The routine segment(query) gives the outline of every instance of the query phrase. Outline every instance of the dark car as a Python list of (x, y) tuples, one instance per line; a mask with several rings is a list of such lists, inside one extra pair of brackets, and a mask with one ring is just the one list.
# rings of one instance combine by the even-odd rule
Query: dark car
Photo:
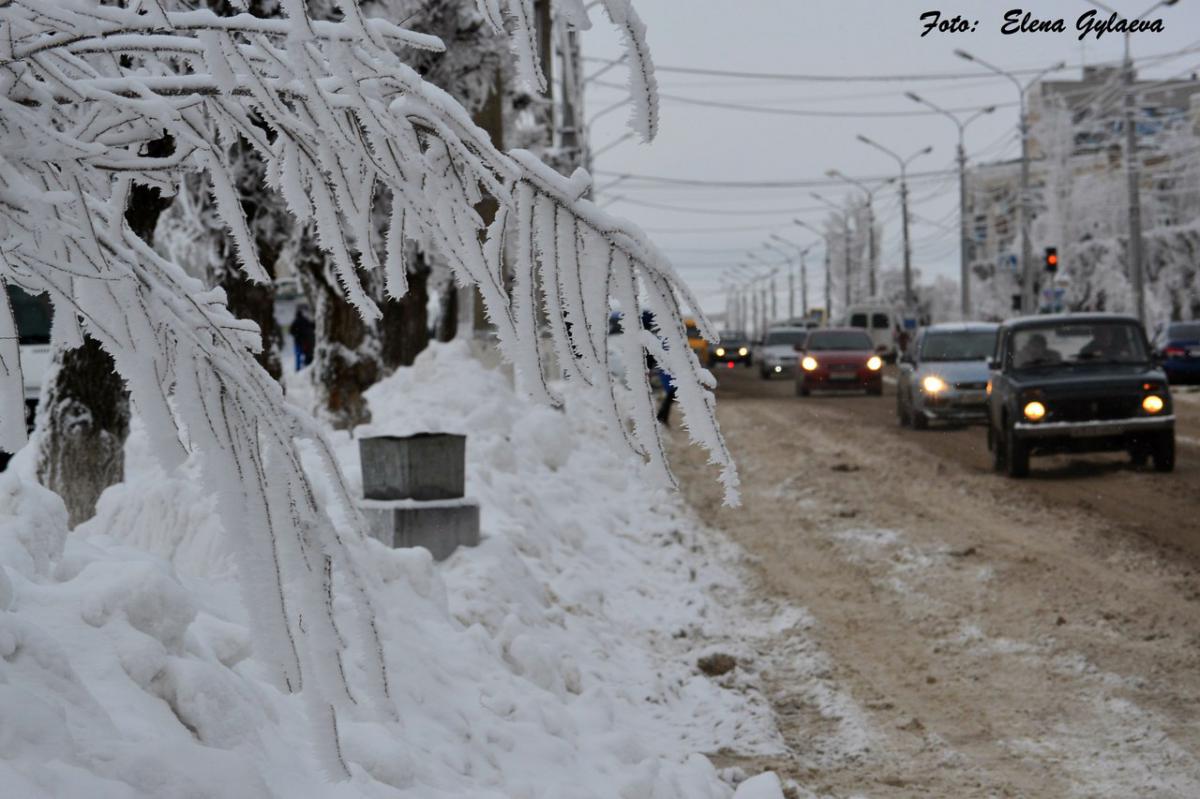
[(1155, 339), (1155, 348), (1170, 383), (1200, 383), (1200, 320), (1190, 322), (1171, 322), (1161, 327)]
[(1172, 471), (1175, 459), (1174, 419), (1172, 401), (1167, 379), (1151, 351), (1142, 327), (1134, 317), (1109, 314), (1073, 314), (1018, 318), (1001, 325), (990, 373), (988, 411), (988, 443), (996, 470), (1017, 478), (1028, 474), (1031, 455), (1086, 452), (1128, 451), (1136, 465), (1152, 459), (1157, 471)]
[(864, 390), (873, 395), (882, 395), (882, 359), (875, 351), (875, 345), (869, 334), (860, 329), (848, 328), (826, 328), (811, 331), (804, 342), (796, 375), (796, 395), (808, 396), (813, 389), (838, 390)]
[(718, 365), (731, 368), (738, 363), (748, 367), (752, 362), (750, 342), (747, 336), (741, 331), (721, 331), (719, 335), (719, 343), (714, 349), (710, 350), (709, 363), (710, 368)]

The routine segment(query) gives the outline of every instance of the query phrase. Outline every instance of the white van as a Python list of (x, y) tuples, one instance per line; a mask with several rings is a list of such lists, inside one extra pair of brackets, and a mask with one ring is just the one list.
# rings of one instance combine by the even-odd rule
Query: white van
[(847, 310), (844, 322), (845, 326), (862, 329), (869, 334), (875, 346), (875, 350), (888, 360), (894, 360), (896, 352), (895, 330), (901, 326), (902, 322), (900, 315), (893, 307), (882, 304), (863, 304), (850, 306)]
[(32, 429), (34, 415), (44, 379), (51, 362), (51, 349), (50, 342), (52, 311), (48, 298), (44, 296), (33, 296), (10, 284), (7, 288), (8, 299), (16, 325), (19, 339), (19, 351), (24, 387), (27, 426)]

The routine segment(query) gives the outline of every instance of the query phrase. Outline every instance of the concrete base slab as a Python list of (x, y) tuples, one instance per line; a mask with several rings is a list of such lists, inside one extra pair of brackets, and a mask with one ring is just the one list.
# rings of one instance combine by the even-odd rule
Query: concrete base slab
[(367, 523), (368, 534), (386, 544), (396, 548), (421, 546), (429, 550), (436, 562), (447, 559), (458, 546), (477, 546), (480, 540), (480, 506), (475, 500), (468, 498), (448, 500), (423, 501), (407, 500), (360, 500), (360, 509)]

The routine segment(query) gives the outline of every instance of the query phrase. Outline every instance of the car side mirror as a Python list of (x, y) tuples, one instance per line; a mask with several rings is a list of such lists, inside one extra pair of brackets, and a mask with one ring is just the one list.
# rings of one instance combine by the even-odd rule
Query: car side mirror
[(998, 361), (994, 359), (987, 359), (987, 368), (991, 371), (998, 371), (1000, 367)]

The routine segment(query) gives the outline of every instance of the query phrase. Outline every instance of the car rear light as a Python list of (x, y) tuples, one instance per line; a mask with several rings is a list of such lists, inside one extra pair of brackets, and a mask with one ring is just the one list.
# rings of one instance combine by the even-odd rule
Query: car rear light
[(733, 369), (735, 365), (733, 361), (729, 361), (728, 363), (727, 361), (727, 368), (732, 369)]
[(1176, 346), (1169, 346), (1165, 348), (1165, 353), (1166, 357), (1182, 357), (1186, 355), (1187, 351), (1185, 348)]

